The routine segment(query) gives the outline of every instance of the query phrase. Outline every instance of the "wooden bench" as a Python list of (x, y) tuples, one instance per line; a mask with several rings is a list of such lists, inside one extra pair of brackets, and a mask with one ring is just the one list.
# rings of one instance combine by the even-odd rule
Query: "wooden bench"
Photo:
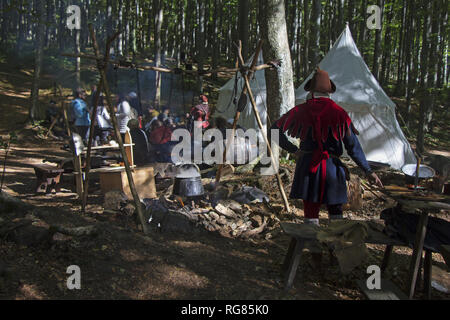
[(60, 192), (60, 184), (59, 184), (61, 180), (62, 174), (65, 170), (57, 166), (46, 164), (32, 164), (33, 168), (34, 168), (37, 179), (37, 183), (36, 192), (39, 193), (47, 193), (47, 189), (51, 188), (50, 189), (51, 192)]
[[(282, 230), (292, 238), (283, 264), (282, 270), (284, 281), (284, 288), (286, 291), (291, 288), (297, 272), (302, 252), (306, 242), (311, 241), (317, 241), (317, 234), (321, 229), (321, 227), (312, 225), (291, 223), (282, 222), (281, 225)], [(382, 272), (387, 268), (389, 259), (394, 246), (408, 246), (405, 243), (389, 237), (382, 233), (371, 230), (368, 237), (365, 242), (372, 244), (382, 244), (387, 246), (384, 255), (381, 267)]]

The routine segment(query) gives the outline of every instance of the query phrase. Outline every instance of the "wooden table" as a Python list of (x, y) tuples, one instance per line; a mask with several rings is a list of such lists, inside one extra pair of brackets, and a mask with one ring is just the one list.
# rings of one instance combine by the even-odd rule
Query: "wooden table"
[[(431, 193), (429, 198), (415, 195), (413, 190), (407, 188), (396, 186), (386, 186), (384, 190), (379, 190), (395, 200), (401, 207), (403, 209), (408, 212), (420, 212), (419, 219), (416, 230), (416, 235), (414, 243), (412, 256), (409, 269), (409, 281), (410, 285), (409, 292), (409, 299), (413, 298), (417, 281), (422, 255), (424, 248), (424, 242), (426, 234), (428, 221), (428, 217), (430, 213), (438, 213), (441, 209), (450, 210), (450, 197), (443, 195), (439, 195)], [(427, 298), (431, 298), (431, 272), (432, 254), (431, 250), (425, 250), (424, 271), (425, 293)]]

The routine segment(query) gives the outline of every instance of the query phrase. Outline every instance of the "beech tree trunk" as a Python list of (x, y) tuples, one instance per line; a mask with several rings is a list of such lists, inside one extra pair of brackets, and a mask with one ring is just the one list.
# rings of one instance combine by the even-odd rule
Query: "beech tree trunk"
[[(379, 77), (379, 62), (380, 58), (381, 42), (381, 34), (382, 30), (380, 29), (375, 29), (375, 44), (373, 58), (373, 62), (372, 73), (378, 81)], [(383, 12), (384, 0), (378, 0), (378, 4), (381, 9), (381, 21), (383, 18)]]
[[(262, 15), (263, 19), (260, 22), (263, 40), (264, 40), (263, 49), (264, 62), (276, 60), (281, 62), (280, 70), (272, 69), (265, 69), (265, 75), (267, 100), (267, 108), (269, 119), (267, 128), (270, 128), (270, 122), (277, 120), (280, 116), (280, 109), (288, 110), (295, 106), (295, 99), (292, 67), (288, 39), (285, 16), (284, 0), (264, 0), (264, 9)], [(275, 158), (279, 157), (279, 147), (272, 143), (272, 150)], [(270, 132), (268, 136), (270, 140)]]
[(249, 0), (239, 0), (238, 9), (238, 32), (239, 38), (242, 42), (242, 53), (244, 60), (248, 60), (249, 48), (249, 42), (248, 44), (249, 38)]
[(43, 52), (45, 29), (45, 13), (44, 0), (36, 0), (37, 14), (39, 20), (37, 26), (37, 31), (35, 39), (35, 48), (36, 52), (35, 57), (35, 62), (33, 80), (31, 94), (31, 102), (29, 112), (29, 117), (32, 122), (38, 118), (39, 116), (38, 97), (39, 99), (39, 86), (40, 82), (41, 70), (43, 58)]
[[(161, 31), (163, 16), (163, 11), (162, 2), (158, 0), (154, 0), (155, 12), (155, 33), (154, 37), (155, 41), (155, 66), (160, 66), (161, 62)], [(155, 90), (155, 96), (154, 103), (157, 108), (160, 106), (161, 92), (161, 73), (156, 71)]]
[(320, 0), (314, 0), (313, 3), (311, 17), (311, 41), (309, 42), (310, 48), (310, 57), (309, 59), (311, 63), (310, 70), (314, 69), (318, 65), (320, 61), (320, 32), (321, 16), (320, 18), (322, 8)]

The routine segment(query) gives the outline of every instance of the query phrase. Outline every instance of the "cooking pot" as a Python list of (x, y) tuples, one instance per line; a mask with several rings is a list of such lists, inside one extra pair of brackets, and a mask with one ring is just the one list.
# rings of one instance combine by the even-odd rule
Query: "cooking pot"
[(175, 177), (173, 189), (173, 194), (183, 197), (195, 197), (204, 195), (204, 190), (201, 179), (200, 171), (197, 165), (193, 164), (182, 164), (177, 166), (177, 173)]
[[(409, 184), (413, 184), (415, 183), (416, 171), (416, 164), (407, 164), (402, 167), (402, 172), (405, 174), (406, 178), (406, 183)], [(419, 166), (419, 170), (418, 179), (426, 179), (431, 178), (435, 176), (435, 172), (434, 169), (426, 165), (420, 164)]]

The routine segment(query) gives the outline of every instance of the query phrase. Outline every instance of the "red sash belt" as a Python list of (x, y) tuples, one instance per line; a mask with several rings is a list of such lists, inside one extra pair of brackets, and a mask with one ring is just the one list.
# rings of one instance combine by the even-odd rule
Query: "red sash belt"
[(323, 199), (325, 186), (326, 174), (326, 162), (328, 158), (329, 160), (329, 155), (328, 151), (316, 149), (313, 152), (309, 170), (310, 172), (315, 174), (318, 170), (319, 165), (321, 165), (320, 184), (320, 195), (319, 202), (321, 203)]

